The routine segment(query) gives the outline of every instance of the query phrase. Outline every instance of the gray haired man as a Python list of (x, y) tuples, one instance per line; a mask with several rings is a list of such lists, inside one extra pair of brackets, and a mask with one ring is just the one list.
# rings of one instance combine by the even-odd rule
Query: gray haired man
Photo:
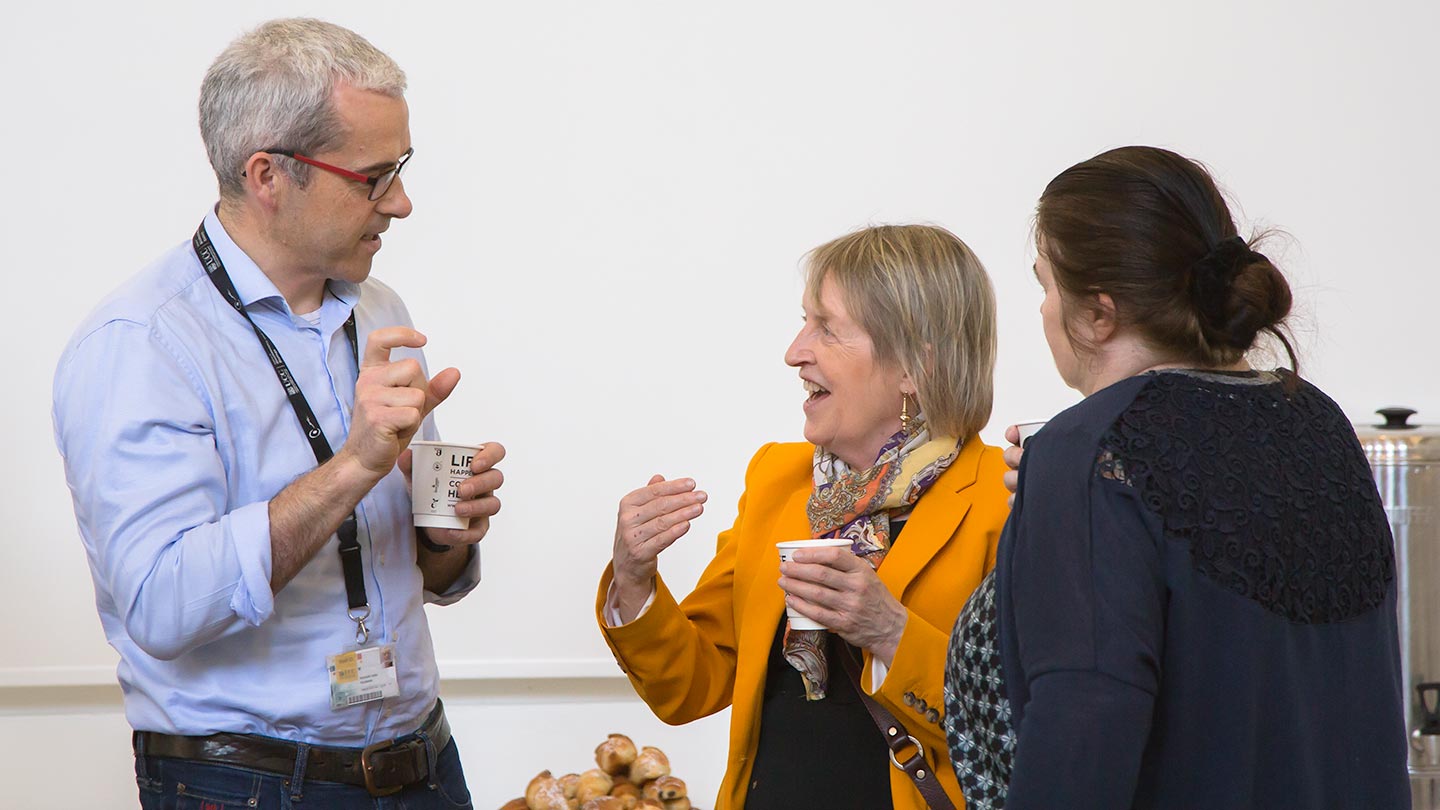
[(501, 444), (489, 443), (476, 456), (456, 513), (472, 518), (469, 530), (413, 528), (408, 481), (411, 438), (438, 439), (430, 413), (455, 390), (460, 374), (451, 368), (430, 377), (406, 308), (392, 290), (369, 275), (383, 232), (413, 209), (400, 174), (412, 154), (403, 73), (391, 59), (351, 31), (313, 19), (269, 21), (231, 44), (212, 65), (201, 86), (200, 125), (221, 195), (195, 234), (120, 287), (81, 324), (61, 358), (54, 382), (54, 423), (107, 637), (118, 652), (142, 807), (170, 806), (178, 799), (246, 807), (375, 807), (375, 797), (392, 796), (407, 808), (471, 806), (458, 754), (438, 698), (438, 675), (423, 604), (456, 602), (478, 583), (477, 545), (499, 507)]

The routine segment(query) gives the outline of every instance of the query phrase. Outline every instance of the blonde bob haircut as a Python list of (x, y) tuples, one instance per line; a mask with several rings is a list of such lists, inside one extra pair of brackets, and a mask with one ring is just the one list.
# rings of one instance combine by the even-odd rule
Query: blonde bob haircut
[(997, 351), (995, 294), (982, 263), (963, 241), (943, 228), (927, 225), (884, 225), (864, 228), (815, 248), (805, 259), (806, 301), (816, 307), (822, 284), (827, 278), (836, 284), (849, 311), (871, 339), (877, 361), (904, 369), (916, 386), (916, 397), (933, 436), (973, 437), (989, 420), (993, 401), (993, 374)]

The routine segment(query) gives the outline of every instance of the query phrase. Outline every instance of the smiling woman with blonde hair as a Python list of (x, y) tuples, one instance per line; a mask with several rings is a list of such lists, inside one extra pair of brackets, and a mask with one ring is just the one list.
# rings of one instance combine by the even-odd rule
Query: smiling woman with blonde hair
[[(664, 721), (677, 725), (732, 707), (729, 762), (716, 806), (723, 808), (867, 807), (924, 808), (923, 791), (937, 788), (958, 804), (960, 789), (945, 763), (941, 726), (942, 676), (948, 630), (969, 593), (993, 566), (998, 535), (1007, 513), (1001, 452), (982, 444), (976, 434), (989, 418), (996, 347), (994, 295), (982, 265), (962, 241), (938, 226), (907, 225), (865, 228), (821, 246), (808, 256), (803, 325), (784, 357), (799, 373), (805, 392), (805, 442), (766, 444), (750, 462), (738, 516), (691, 595), (678, 603), (657, 572), (657, 555), (687, 532), (706, 499), (693, 480), (655, 478), (620, 501), (611, 565), (601, 580), (596, 604), (602, 632), (639, 694)], [(919, 779), (891, 767), (891, 754), (863, 702), (867, 698), (895, 715), (918, 744), (903, 751)], [(849, 540), (848, 547), (804, 549), (782, 566), (774, 544), (805, 537)], [(791, 628), (786, 606), (834, 631)], [(845, 670), (858, 659), (858, 684)]]

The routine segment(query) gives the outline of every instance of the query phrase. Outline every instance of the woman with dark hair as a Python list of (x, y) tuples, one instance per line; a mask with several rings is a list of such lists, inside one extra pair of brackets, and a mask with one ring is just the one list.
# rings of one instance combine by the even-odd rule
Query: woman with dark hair
[(954, 629), (946, 674), (946, 727), (954, 767), (970, 808), (1400, 808), (1409, 806), (1396, 622), (1396, 585), (1391, 533), (1364, 456), (1348, 421), (1334, 402), (1291, 370), (1255, 370), (1245, 360), (1262, 332), (1277, 338), (1295, 365), (1284, 323), (1292, 302), (1289, 286), (1270, 260), (1239, 236), (1225, 201), (1203, 166), (1164, 149), (1126, 146), (1073, 166), (1051, 181), (1038, 203), (1036, 276), (1045, 293), (1040, 314), (1058, 372), (1086, 398), (1049, 421), (1025, 446), (1013, 511), (1001, 540), (996, 570), (969, 600)]

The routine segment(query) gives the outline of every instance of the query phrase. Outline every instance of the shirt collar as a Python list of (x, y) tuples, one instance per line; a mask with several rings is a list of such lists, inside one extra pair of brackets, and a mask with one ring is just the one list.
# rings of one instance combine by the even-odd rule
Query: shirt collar
[[(275, 305), (288, 312), (288, 305), (283, 296), (271, 280), (233, 240), (218, 218), (216, 208), (212, 208), (205, 217), (204, 227), (222, 262), (243, 305), (248, 308), (259, 301), (273, 301)], [(340, 301), (347, 312), (358, 303), (360, 296), (360, 286), (347, 281), (332, 279), (327, 282), (327, 291)]]

